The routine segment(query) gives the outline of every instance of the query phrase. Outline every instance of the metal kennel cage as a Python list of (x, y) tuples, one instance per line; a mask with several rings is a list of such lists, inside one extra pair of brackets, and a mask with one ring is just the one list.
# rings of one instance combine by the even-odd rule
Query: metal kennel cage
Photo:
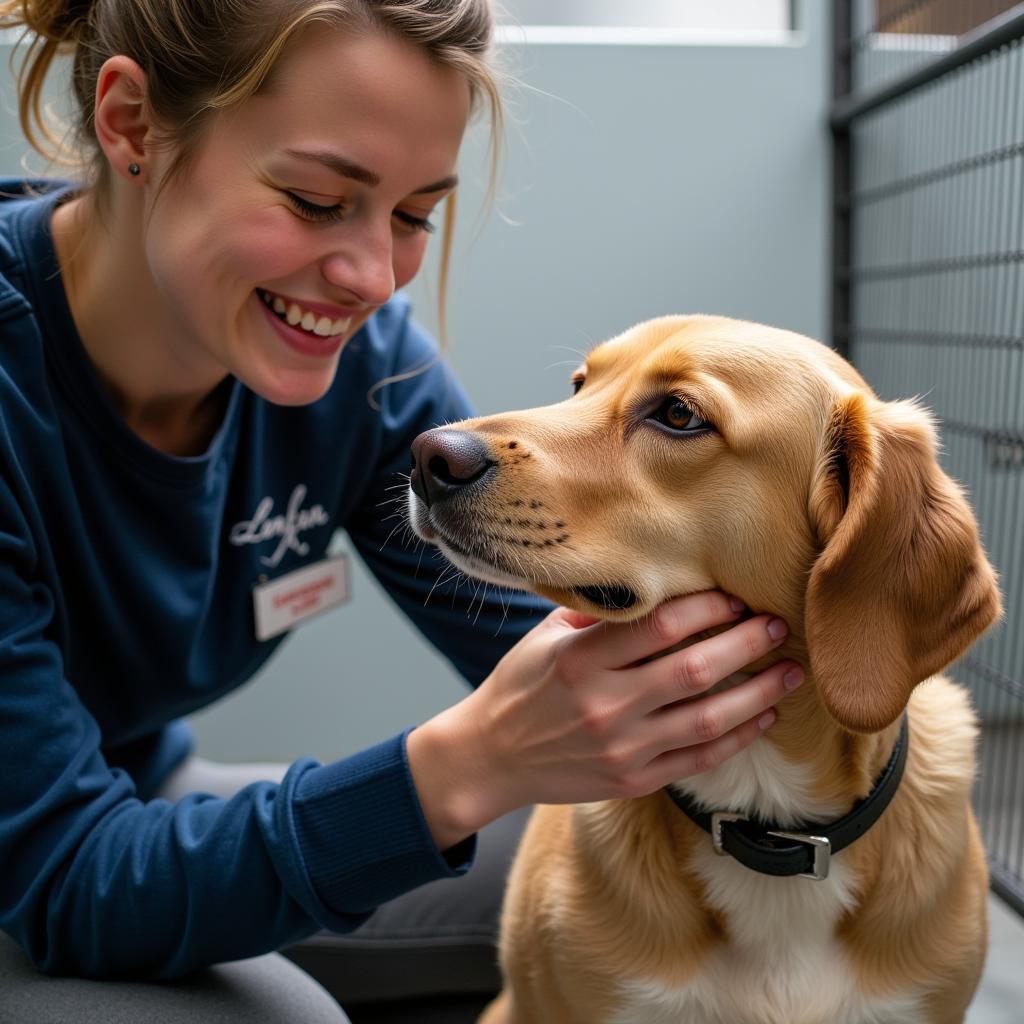
[(965, 486), (980, 523), (985, 546), (1001, 577), (1006, 617), (949, 671), (970, 688), (981, 716), (980, 773), (973, 797), (989, 855), (993, 890), (1024, 916), (1024, 41), (1024, 4), (982, 0), (834, 0), (834, 99), (830, 117), (834, 140), (833, 275), (832, 318), (833, 345), (849, 357), (883, 398), (918, 398), (938, 417), (945, 469)]

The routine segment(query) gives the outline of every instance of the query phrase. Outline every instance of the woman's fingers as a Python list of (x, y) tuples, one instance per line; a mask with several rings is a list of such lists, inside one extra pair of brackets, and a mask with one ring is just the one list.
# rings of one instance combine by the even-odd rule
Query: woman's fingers
[(696, 697), (727, 677), (769, 654), (782, 643), (788, 634), (788, 628), (781, 619), (767, 615), (760, 615), (736, 625), (727, 630), (648, 663), (635, 671), (639, 672), (637, 693), (642, 694), (644, 712), (652, 712), (659, 708)]
[(639, 620), (619, 623), (602, 623), (586, 630), (580, 636), (581, 652), (597, 667), (609, 669), (623, 668), (652, 657), (701, 632), (735, 622), (747, 610), (742, 602), (719, 591), (705, 591), (667, 601)]
[(775, 712), (763, 712), (761, 718), (747, 721), (714, 740), (693, 746), (667, 751), (651, 761), (644, 771), (636, 786), (637, 793), (650, 793), (666, 785), (710, 770), (717, 767), (739, 752), (752, 744), (774, 720)]
[(795, 661), (784, 660), (725, 691), (665, 707), (653, 714), (659, 732), (655, 740), (658, 750), (714, 744), (745, 724), (767, 728), (774, 720), (773, 706), (799, 685), (803, 678), (803, 671)]
[(662, 711), (656, 716), (662, 731), (657, 755), (632, 779), (637, 794), (648, 793), (673, 782), (712, 770), (754, 742), (778, 717), (773, 705), (803, 682), (803, 670), (797, 663), (787, 660), (771, 667), (732, 689)]

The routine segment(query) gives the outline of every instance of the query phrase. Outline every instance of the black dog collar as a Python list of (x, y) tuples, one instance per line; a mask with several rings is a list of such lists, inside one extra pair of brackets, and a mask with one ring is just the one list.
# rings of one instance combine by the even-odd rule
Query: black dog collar
[(678, 808), (697, 825), (710, 834), (716, 853), (731, 856), (750, 869), (773, 876), (801, 876), (821, 880), (828, 876), (830, 856), (848, 846), (862, 835), (879, 819), (895, 793), (902, 777), (908, 750), (908, 719), (905, 713), (899, 734), (888, 762), (870, 794), (861, 801), (845, 816), (831, 824), (805, 823), (784, 829), (750, 820), (730, 812), (705, 812), (691, 798), (666, 786), (665, 791)]

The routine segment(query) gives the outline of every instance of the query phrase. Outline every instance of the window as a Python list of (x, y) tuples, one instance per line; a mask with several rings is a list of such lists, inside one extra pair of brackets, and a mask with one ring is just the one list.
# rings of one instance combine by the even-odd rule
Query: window
[(896, 34), (961, 36), (1013, 8), (1018, 0), (976, 0), (972, 3), (964, 3), (960, 0), (917, 0), (913, 3), (906, 0), (875, 0), (875, 31)]
[(793, 28), (793, 0), (500, 0), (507, 14), (502, 20), (521, 27), (545, 26), (600, 28), (657, 28), (695, 33), (738, 33), (746, 35), (788, 32)]

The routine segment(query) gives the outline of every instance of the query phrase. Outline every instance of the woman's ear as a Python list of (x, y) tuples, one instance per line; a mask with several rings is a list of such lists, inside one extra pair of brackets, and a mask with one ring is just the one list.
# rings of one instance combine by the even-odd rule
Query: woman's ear
[(857, 732), (876, 732), (894, 721), (903, 711), (916, 684), (953, 662), (1002, 612), (995, 575), (982, 550), (974, 517), (959, 488), (937, 465), (935, 431), (928, 413), (909, 402), (883, 403), (864, 393), (853, 393), (835, 405), (810, 502), (810, 518), (823, 548), (812, 568), (807, 590), (805, 621), (811, 669), (826, 708), (840, 725)]
[(115, 172), (126, 178), (139, 176), (128, 171), (132, 165), (144, 170), (146, 153), (145, 145), (147, 135), (152, 131), (147, 98), (147, 75), (135, 61), (123, 54), (108, 59), (101, 68), (97, 81), (94, 122), (97, 141)]

